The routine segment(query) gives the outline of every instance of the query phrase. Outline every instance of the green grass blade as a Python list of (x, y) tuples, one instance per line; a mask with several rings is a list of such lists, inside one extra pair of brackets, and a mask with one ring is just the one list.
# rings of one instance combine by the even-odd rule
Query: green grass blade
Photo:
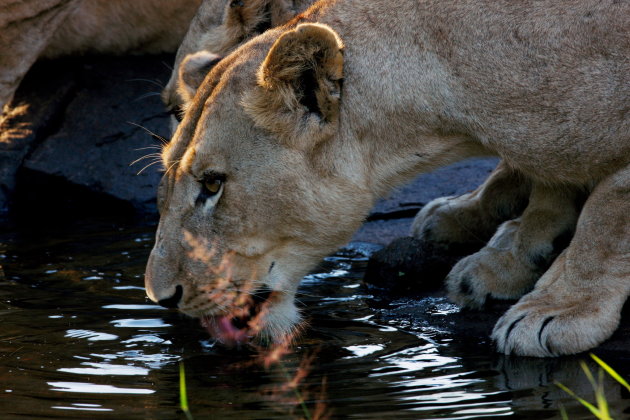
[(564, 407), (561, 404), (560, 408), (560, 412), (562, 420), (569, 420), (568, 414), (567, 413)]
[(600, 412), (597, 407), (582, 398), (578, 396), (571, 390), (564, 385), (558, 382), (554, 383), (565, 392), (574, 398), (578, 401), (584, 406), (594, 415), (598, 418), (602, 418)]
[(192, 420), (193, 419), (192, 415), (189, 410), (188, 404), (186, 384), (185, 374), (185, 370), (183, 361), (180, 361), (179, 365), (180, 389), (180, 406), (185, 415), (188, 420)]
[(595, 392), (596, 400), (600, 413), (600, 419), (612, 420), (610, 416), (608, 405), (605, 394), (604, 389), (604, 373), (602, 369), (599, 369), (598, 376), (598, 386)]
[(580, 361), (580, 365), (591, 385), (594, 391), (597, 389), (597, 384), (594, 377), (592, 373), (585, 362), (584, 361)]
[(629, 391), (630, 391), (630, 384), (626, 381), (615, 371), (607, 364), (598, 357), (595, 355), (591, 353), (590, 355), (593, 360), (597, 363), (612, 377)]

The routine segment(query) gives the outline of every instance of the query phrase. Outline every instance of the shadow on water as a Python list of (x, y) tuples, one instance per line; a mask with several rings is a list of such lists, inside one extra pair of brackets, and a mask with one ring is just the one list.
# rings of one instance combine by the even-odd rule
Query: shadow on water
[[(458, 419), (508, 416), (520, 419), (559, 418), (558, 404), (563, 404), (572, 419), (591, 418), (587, 411), (553, 384), (558, 381), (591, 400), (592, 388), (578, 365), (583, 356), (548, 360), (503, 357), (494, 353), (486, 337), (461, 339), (440, 327), (392, 316), (400, 302), (383, 300), (361, 282), (367, 259), (360, 246), (327, 258), (315, 272), (305, 278), (298, 297), (308, 324), (304, 334), (278, 364), (265, 365), (265, 351), (225, 349), (215, 345), (198, 323), (153, 304), (145, 296), (142, 280), (145, 262), (153, 242), (154, 226), (144, 223), (127, 224), (104, 220), (33, 229), (11, 227), (0, 230), (0, 320), (0, 407), (4, 418), (184, 418), (179, 406), (179, 360), (183, 360), (186, 369), (189, 407), (195, 418), (256, 419), (313, 417), (323, 410), (335, 418), (441, 418)], [(607, 396), (615, 418), (630, 418), (630, 396), (611, 380), (606, 381)], [(436, 316), (459, 310), (445, 301), (435, 301)], [(628, 378), (628, 367), (613, 366)]]

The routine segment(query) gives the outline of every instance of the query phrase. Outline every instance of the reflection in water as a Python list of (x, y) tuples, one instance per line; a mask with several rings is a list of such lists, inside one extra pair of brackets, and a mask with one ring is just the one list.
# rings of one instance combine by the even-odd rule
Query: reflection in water
[(140, 334), (142, 335), (137, 335), (130, 339), (122, 341), (123, 344), (136, 343), (141, 342), (150, 343), (154, 343), (171, 344), (171, 342), (163, 339), (157, 335), (153, 334)]
[(103, 309), (108, 309), (129, 310), (166, 310), (163, 307), (156, 305), (132, 304), (111, 304), (102, 306)]
[(384, 362), (384, 366), (374, 369), (370, 376), (375, 377), (386, 375), (407, 375), (421, 371), (428, 368), (439, 367), (447, 367), (458, 362), (455, 358), (441, 356), (438, 354), (434, 345), (426, 345), (408, 349), (385, 356), (380, 359)]
[(76, 329), (72, 329), (66, 331), (65, 337), (79, 338), (83, 338), (92, 341), (115, 340), (119, 338), (117, 335), (105, 333), (101, 333), (87, 330)]
[(169, 327), (172, 325), (165, 323), (161, 318), (153, 318), (151, 319), (123, 319), (112, 321), (111, 322), (115, 327), (124, 328), (160, 328)]
[(109, 385), (101, 385), (88, 383), (70, 382), (47, 382), (52, 387), (50, 391), (57, 391), (79, 393), (111, 394), (151, 394), (155, 392), (155, 390), (146, 389), (126, 388), (117, 387)]
[(382, 350), (384, 349), (384, 345), (354, 345), (356, 346), (351, 346), (343, 347), (347, 350), (353, 353), (353, 356), (348, 356), (344, 358), (363, 357)]
[[(0, 394), (3, 416), (28, 418), (61, 417), (60, 412), (73, 411), (79, 419), (91, 416), (91, 412), (111, 412), (119, 418), (143, 418), (171, 419), (180, 416), (178, 362), (183, 359), (186, 368), (190, 409), (199, 418), (269, 419), (303, 418), (326, 410), (335, 418), (436, 418), (465, 419), (509, 416), (521, 419), (558, 417), (558, 403), (564, 404), (572, 419), (590, 418), (587, 411), (553, 384), (556, 379), (583, 396), (591, 395), (591, 388), (579, 365), (579, 357), (548, 360), (509, 358), (493, 354), (490, 347), (468, 346), (449, 334), (407, 320), (386, 318), (387, 304), (373, 306), (375, 293), (362, 285), (361, 274), (367, 260), (362, 247), (327, 258), (318, 272), (307, 276), (298, 294), (309, 326), (292, 349), (287, 349), (279, 363), (265, 363), (270, 354), (256, 349), (229, 350), (213, 343), (198, 323), (147, 301), (142, 282), (144, 265), (152, 244), (153, 229), (133, 228), (111, 230), (106, 229), (70, 230), (48, 237), (20, 237), (17, 232), (0, 235), (0, 259), (5, 275), (0, 272), (0, 313), (3, 327), (0, 333)], [(606, 380), (606, 390), (613, 413), (622, 419), (630, 404), (628, 398), (612, 380)], [(433, 301), (429, 313), (441, 317), (460, 309), (440, 299)]]
[(113, 409), (108, 408), (104, 408), (97, 404), (85, 404), (75, 403), (70, 406), (53, 406), (50, 408), (55, 409), (68, 410), (91, 411), (101, 412), (106, 411), (113, 411)]
[(80, 365), (91, 366), (87, 368), (61, 368), (57, 371), (77, 374), (92, 375), (119, 375), (123, 376), (132, 375), (145, 375), (149, 373), (148, 369), (135, 366), (123, 365), (114, 365), (102, 363), (97, 363), (85, 362)]

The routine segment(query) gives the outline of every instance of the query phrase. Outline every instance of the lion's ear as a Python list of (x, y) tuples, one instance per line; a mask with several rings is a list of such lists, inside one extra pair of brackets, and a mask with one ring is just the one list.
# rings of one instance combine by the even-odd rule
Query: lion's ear
[(178, 70), (178, 92), (186, 104), (189, 103), (194, 96), (197, 90), (211, 69), (220, 61), (221, 57), (208, 51), (203, 50), (187, 55), (182, 61)]
[(343, 45), (337, 34), (327, 26), (319, 24), (300, 24), (295, 29), (284, 33), (273, 45), (258, 71), (258, 87), (244, 99), (244, 104), (256, 124), (274, 133), (294, 147), (303, 148), (311, 148), (324, 139), (331, 136), (337, 129), (339, 116), (339, 106), (343, 73)]
[(234, 32), (232, 36), (240, 40), (246, 39), (256, 34), (261, 34), (272, 27), (272, 19), (271, 4), (270, 0), (231, 0), (227, 7), (224, 24), (228, 31)]

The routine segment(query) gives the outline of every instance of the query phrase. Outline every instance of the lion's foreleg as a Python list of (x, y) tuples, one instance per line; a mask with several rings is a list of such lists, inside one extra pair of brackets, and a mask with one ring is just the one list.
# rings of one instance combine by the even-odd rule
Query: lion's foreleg
[(530, 291), (538, 279), (548, 268), (556, 257), (567, 245), (573, 234), (581, 206), (581, 193), (575, 188), (554, 188), (534, 182), (528, 205), (521, 217), (506, 222), (501, 225), (485, 247), (476, 253), (461, 260), (453, 267), (446, 280), (449, 296), (453, 301), (463, 306), (476, 307), (482, 306), (488, 297), (503, 299), (515, 299)]
[(469, 248), (478, 249), (488, 241), (502, 222), (518, 217), (526, 207), (531, 187), (530, 181), (526, 177), (507, 167), (504, 162), (500, 162), (484, 183), (472, 192), (458, 196), (443, 197), (436, 199), (425, 205), (415, 218), (411, 230), (411, 234), (418, 239), (432, 242), (441, 246), (446, 249), (465, 249)]
[(598, 184), (585, 204), (571, 244), (539, 281), (533, 291), (522, 298), (499, 320), (493, 331), (493, 337), (501, 353), (532, 356), (551, 356), (576, 353), (590, 349), (608, 338), (617, 329), (622, 308), (630, 293), (630, 202), (630, 165)]

